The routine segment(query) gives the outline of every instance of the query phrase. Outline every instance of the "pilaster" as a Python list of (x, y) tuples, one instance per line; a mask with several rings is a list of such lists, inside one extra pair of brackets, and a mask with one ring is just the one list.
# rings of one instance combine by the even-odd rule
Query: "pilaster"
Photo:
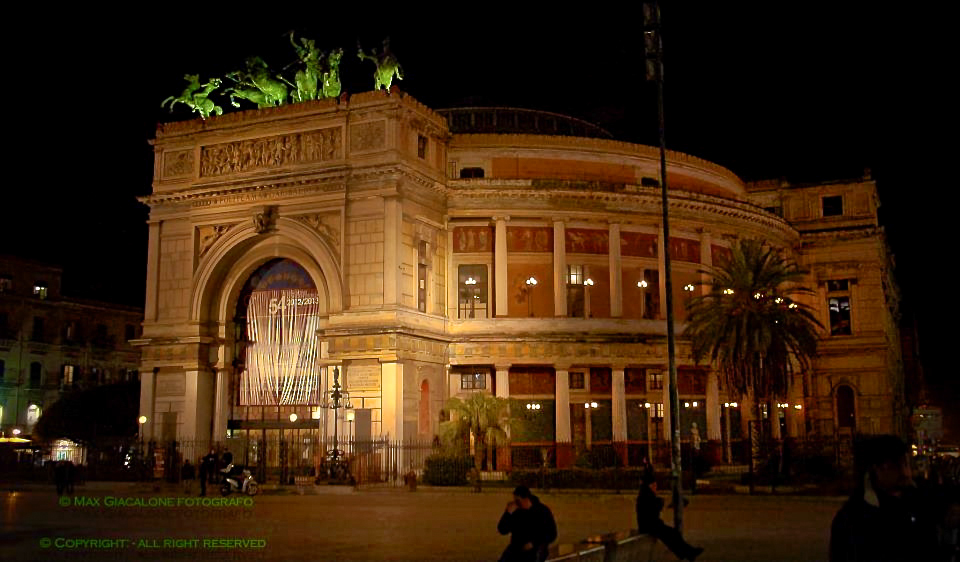
[(612, 435), (613, 445), (615, 449), (620, 456), (623, 464), (627, 465), (627, 417), (625, 395), (625, 369), (621, 366), (615, 366), (612, 372)]
[(718, 441), (721, 439), (721, 425), (720, 421), (721, 407), (719, 396), (719, 381), (718, 374), (714, 371), (707, 372), (706, 391), (706, 429), (707, 439)]
[(554, 316), (559, 317), (567, 317), (566, 282), (565, 236), (565, 223), (560, 219), (554, 219), (553, 223), (554, 231), (554, 253), (553, 257), (554, 269), (554, 277), (553, 281), (554, 293)]
[(500, 217), (495, 217), (494, 258), (495, 293), (495, 315), (498, 317), (506, 317), (508, 314), (508, 306), (509, 302), (507, 268), (508, 264), (507, 243), (507, 233), (506, 224), (510, 217)]
[(555, 400), (556, 423), (555, 432), (556, 450), (556, 468), (565, 468), (573, 465), (573, 456), (572, 439), (570, 423), (569, 380), (569, 371), (565, 368), (555, 370), (556, 392)]
[(621, 253), (621, 247), (620, 224), (612, 222), (609, 226), (609, 257), (610, 291), (610, 313), (612, 318), (618, 318), (622, 316), (623, 291), (622, 282)]

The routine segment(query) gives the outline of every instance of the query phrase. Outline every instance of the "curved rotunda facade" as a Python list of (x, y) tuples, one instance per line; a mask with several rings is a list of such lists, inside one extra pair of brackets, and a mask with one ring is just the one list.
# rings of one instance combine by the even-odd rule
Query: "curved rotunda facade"
[[(745, 183), (729, 170), (691, 155), (667, 152), (671, 237), (665, 241), (660, 221), (659, 152), (653, 148), (611, 140), (601, 128), (563, 116), (527, 110), (476, 108), (434, 111), (396, 90), (390, 95), (375, 93), (161, 125), (157, 131), (154, 193), (142, 200), (151, 207), (143, 350), (141, 412), (148, 417), (144, 434), (157, 440), (213, 440), (290, 432), (329, 435), (333, 411), (317, 408), (332, 388), (334, 366), (352, 403), (349, 418), (340, 410), (342, 430), (357, 438), (433, 439), (450, 397), (479, 392), (520, 399), (530, 423), (511, 437), (516, 452), (550, 450), (558, 466), (570, 465), (580, 451), (609, 445), (631, 463), (669, 432), (663, 245), (670, 243), (678, 334), (683, 328), (685, 302), (701, 289), (702, 269), (724, 258), (737, 238), (759, 238), (782, 249), (809, 270), (810, 304), (826, 329), (812, 372), (796, 374), (789, 394), (770, 416), (773, 432), (799, 437), (899, 430), (903, 394), (891, 260), (877, 218), (876, 186), (869, 178), (808, 186)], [(708, 367), (695, 365), (682, 338), (678, 345), (681, 436), (720, 442), (741, 435), (738, 412)]]

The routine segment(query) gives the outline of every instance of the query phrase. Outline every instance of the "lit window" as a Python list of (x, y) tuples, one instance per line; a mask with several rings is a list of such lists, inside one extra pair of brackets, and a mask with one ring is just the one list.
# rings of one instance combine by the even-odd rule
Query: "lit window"
[(842, 196), (829, 196), (822, 198), (822, 214), (824, 217), (835, 216), (843, 216), (843, 203)]
[(74, 380), (75, 366), (67, 364), (69, 365), (63, 365), (62, 387), (70, 387), (74, 385)]
[(582, 372), (569, 372), (569, 388), (573, 390), (581, 389), (585, 389), (585, 374)]
[(41, 407), (35, 404), (31, 404), (27, 410), (27, 416), (26, 421), (27, 425), (32, 426), (36, 423), (39, 418), (41, 414)]
[(48, 295), (48, 288), (46, 284), (42, 282), (38, 282), (34, 284), (33, 293), (34, 295), (41, 299), (46, 299)]
[(664, 418), (664, 407), (663, 403), (653, 403), (653, 418)]
[(486, 377), (484, 372), (476, 372), (471, 374), (461, 374), (461, 389), (467, 390), (486, 389)]
[(655, 390), (663, 390), (663, 372), (652, 371), (650, 374), (650, 389)]
[(852, 335), (851, 312), (851, 303), (850, 286), (852, 283), (850, 279), (842, 279), (838, 280), (829, 280), (826, 282), (827, 288), (827, 295), (831, 335)]
[(584, 266), (580, 265), (568, 265), (567, 270), (567, 315), (570, 317), (585, 317), (585, 312)]
[(459, 304), (458, 313), (458, 318), (487, 318), (487, 265), (461, 265), (458, 269)]

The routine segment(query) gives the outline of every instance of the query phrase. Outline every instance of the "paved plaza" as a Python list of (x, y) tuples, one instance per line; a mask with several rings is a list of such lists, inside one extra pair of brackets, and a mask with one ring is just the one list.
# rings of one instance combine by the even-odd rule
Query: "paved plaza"
[[(460, 560), (495, 561), (508, 540), (496, 533), (496, 523), (509, 496), (509, 489), (489, 489), (477, 494), (463, 489), (422, 488), (415, 492), (398, 489), (363, 490), (358, 492), (346, 487), (319, 487), (316, 494), (264, 494), (248, 500), (230, 495), (231, 505), (217, 505), (221, 497), (211, 496), (207, 505), (193, 505), (199, 498), (169, 491), (156, 492), (137, 485), (96, 483), (77, 488), (74, 498), (59, 500), (52, 487), (0, 485), (0, 560), (393, 560), (397, 561)], [(843, 498), (801, 497), (754, 497), (738, 496), (694, 496), (686, 512), (686, 534), (691, 543), (707, 548), (700, 561), (730, 560), (825, 561), (831, 519)], [(590, 535), (634, 527), (634, 493), (541, 493), (540, 498), (553, 510), (559, 525), (559, 542), (575, 542)], [(655, 545), (651, 560), (676, 560), (662, 544)], [(667, 511), (663, 519), (672, 523), (672, 512)]]

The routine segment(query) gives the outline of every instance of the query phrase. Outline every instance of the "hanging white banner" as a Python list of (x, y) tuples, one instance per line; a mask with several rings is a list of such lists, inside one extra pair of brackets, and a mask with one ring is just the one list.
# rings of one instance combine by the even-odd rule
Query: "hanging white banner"
[(246, 368), (241, 378), (240, 405), (314, 405), (319, 403), (320, 388), (319, 370), (316, 366), (319, 344), (316, 335), (318, 324), (319, 299), (316, 290), (296, 289), (254, 291), (251, 295), (247, 311), (247, 333)]

